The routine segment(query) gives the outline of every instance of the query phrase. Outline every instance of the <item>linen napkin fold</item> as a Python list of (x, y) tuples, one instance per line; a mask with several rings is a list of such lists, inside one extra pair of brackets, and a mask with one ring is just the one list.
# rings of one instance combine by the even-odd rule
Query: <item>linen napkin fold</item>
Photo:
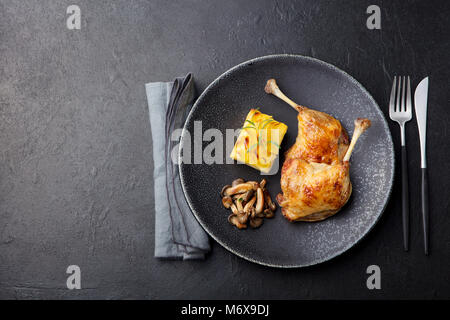
[(145, 84), (146, 90), (153, 145), (154, 171), (155, 217), (155, 257), (159, 258), (186, 259), (204, 259), (206, 253), (210, 250), (209, 239), (205, 232), (193, 215), (183, 193), (179, 176), (178, 165), (172, 161), (171, 155), (173, 147), (180, 141), (172, 141), (171, 137), (173, 130), (182, 128), (193, 104), (195, 93), (193, 75), (189, 74), (183, 78), (177, 78), (172, 82), (155, 82)]

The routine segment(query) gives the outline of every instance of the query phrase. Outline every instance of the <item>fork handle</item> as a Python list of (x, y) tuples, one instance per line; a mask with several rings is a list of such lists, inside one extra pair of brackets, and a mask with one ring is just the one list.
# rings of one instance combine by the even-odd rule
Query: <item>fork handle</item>
[(422, 186), (421, 190), (422, 196), (422, 213), (423, 225), (424, 245), (424, 249), (425, 255), (428, 255), (429, 251), (429, 214), (428, 183), (428, 179), (427, 168), (423, 168), (421, 169), (422, 173)]
[(407, 159), (407, 155), (406, 146), (402, 145), (401, 149), (402, 171), (402, 211), (403, 233), (403, 238), (404, 250), (407, 251), (409, 250), (409, 195), (408, 180)]

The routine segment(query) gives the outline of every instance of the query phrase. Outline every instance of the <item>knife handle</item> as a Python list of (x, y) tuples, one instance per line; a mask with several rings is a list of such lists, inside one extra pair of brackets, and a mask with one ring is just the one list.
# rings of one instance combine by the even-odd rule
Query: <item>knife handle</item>
[(421, 169), (422, 173), (422, 187), (421, 191), (422, 195), (422, 213), (423, 225), (424, 245), (424, 249), (425, 255), (428, 255), (429, 251), (429, 210), (428, 187), (428, 179), (427, 168), (423, 168)]
[(409, 192), (408, 183), (407, 156), (406, 147), (404, 144), (401, 148), (402, 178), (402, 216), (403, 230), (404, 250), (408, 252), (409, 246)]

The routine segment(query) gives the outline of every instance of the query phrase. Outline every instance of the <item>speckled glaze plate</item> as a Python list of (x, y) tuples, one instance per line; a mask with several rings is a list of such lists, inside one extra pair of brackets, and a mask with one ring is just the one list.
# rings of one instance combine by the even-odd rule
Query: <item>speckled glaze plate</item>
[[(229, 211), (222, 207), (219, 192), (224, 185), (239, 177), (249, 180), (262, 180), (259, 171), (241, 164), (180, 164), (180, 172), (183, 189), (188, 202), (195, 216), (206, 231), (219, 243), (233, 253), (252, 262), (275, 267), (301, 267), (313, 265), (326, 261), (341, 254), (353, 246), (373, 228), (385, 208), (391, 192), (394, 173), (394, 153), (392, 140), (387, 123), (377, 104), (361, 84), (344, 72), (329, 64), (313, 58), (295, 55), (272, 55), (251, 60), (230, 69), (209, 85), (196, 102), (186, 122), (181, 144), (185, 148), (193, 142), (186, 138), (186, 132), (194, 133), (194, 121), (202, 121), (203, 132), (211, 128), (217, 128), (225, 134), (225, 129), (236, 129), (241, 127), (250, 108), (259, 107), (261, 112), (273, 115), (275, 119), (288, 125), (288, 130), (281, 147), (280, 169), (276, 175), (266, 176), (268, 187), (273, 199), (280, 191), (280, 173), (285, 151), (294, 144), (297, 133), (296, 111), (275, 97), (264, 92), (265, 83), (270, 78), (275, 78), (282, 91), (297, 103), (328, 113), (340, 120), (351, 137), (355, 117), (365, 117), (371, 119), (373, 125), (360, 138), (352, 155), (350, 173), (353, 186), (353, 193), (347, 205), (336, 215), (324, 221), (312, 223), (303, 222), (291, 223), (283, 217), (279, 208), (274, 219), (266, 219), (264, 225), (258, 229), (238, 230), (227, 222)], [(223, 163), (229, 156), (223, 148)], [(210, 143), (203, 141), (203, 148)]]

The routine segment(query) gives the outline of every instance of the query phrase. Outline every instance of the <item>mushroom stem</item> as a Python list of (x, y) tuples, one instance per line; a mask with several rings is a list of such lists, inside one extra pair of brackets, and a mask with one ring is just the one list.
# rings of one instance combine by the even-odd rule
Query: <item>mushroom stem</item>
[(233, 187), (229, 187), (224, 190), (224, 195), (228, 195), (229, 196), (239, 193), (243, 193), (253, 189), (253, 185), (250, 183), (242, 183)]
[(242, 203), (242, 199), (239, 199), (235, 201), (236, 207), (239, 213), (240, 214), (241, 214), (245, 211), (244, 210)]
[(257, 197), (258, 196), (253, 196), (251, 200), (248, 202), (247, 203), (244, 208), (244, 212), (250, 212), (250, 210), (253, 206), (256, 201)]
[(262, 188), (258, 188), (257, 191), (257, 198), (256, 207), (255, 209), (257, 214), (261, 213), (263, 211), (264, 205), (264, 196)]
[(267, 182), (267, 180), (266, 179), (262, 179), (260, 183), (259, 184), (261, 188), (264, 188)]
[(233, 214), (238, 215), (239, 213), (239, 212), (235, 204), (233, 202), (231, 205), (231, 209), (233, 213)]

